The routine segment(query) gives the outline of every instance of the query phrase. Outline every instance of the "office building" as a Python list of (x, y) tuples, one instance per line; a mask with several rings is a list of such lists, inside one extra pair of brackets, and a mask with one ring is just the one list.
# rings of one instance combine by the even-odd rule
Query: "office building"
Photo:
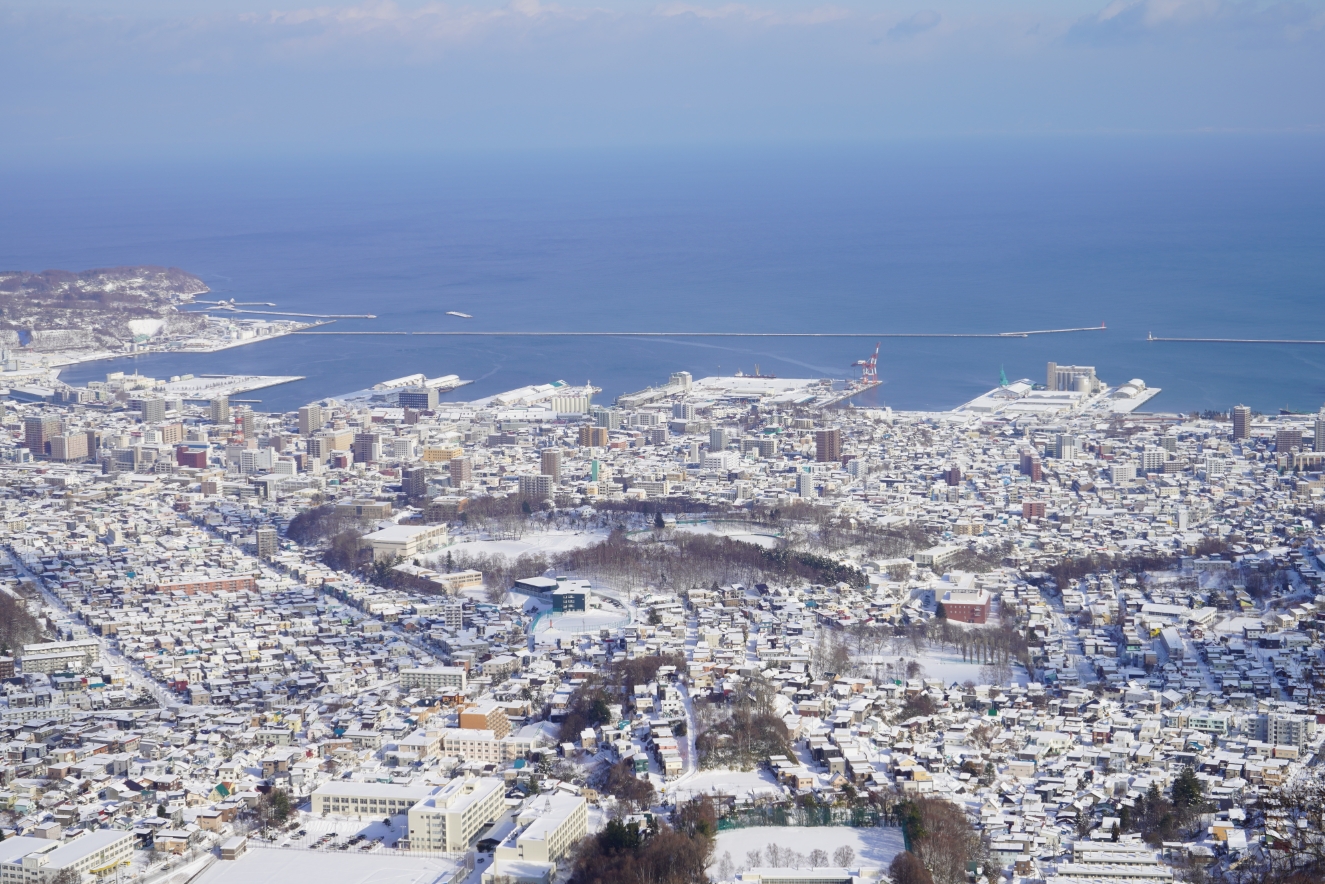
[(495, 777), (474, 778), (457, 778), (444, 786), (434, 788), (430, 794), (409, 809), (409, 845), (412, 850), (429, 850), (458, 853), (467, 850), (481, 830), (504, 813), (505, 782)]
[(61, 432), (61, 421), (58, 417), (48, 416), (32, 416), (24, 419), (24, 430), (25, 446), (32, 454), (34, 458), (44, 458), (50, 454), (50, 441)]
[(423, 386), (402, 390), (398, 395), (398, 405), (403, 408), (407, 408), (418, 411), (431, 411), (436, 409), (438, 402), (438, 390), (434, 387)]
[(732, 440), (731, 432), (725, 428), (711, 428), (709, 434), (709, 450), (714, 452), (726, 449)]
[(449, 475), (451, 483), (454, 487), (472, 481), (472, 460), (468, 457), (455, 457), (450, 460), (449, 465)]
[(522, 499), (533, 501), (539, 501), (552, 498), (554, 493), (554, 481), (551, 475), (528, 475), (519, 477), (519, 493)]
[(816, 461), (821, 462), (838, 462), (841, 458), (841, 430), (836, 428), (816, 430), (815, 435)]
[(231, 419), (228, 397), (218, 397), (210, 401), (210, 418), (213, 423), (218, 424), (228, 424)]
[(320, 430), (326, 424), (326, 417), (323, 407), (317, 404), (310, 404), (298, 409), (298, 423), (300, 435), (307, 437)]
[(347, 430), (320, 433), (307, 441), (307, 453), (313, 458), (324, 463), (330, 456), (333, 451), (348, 451), (353, 442), (354, 434)]
[(463, 456), (463, 448), (456, 445), (425, 445), (422, 450), (421, 459), (426, 463), (437, 463), (448, 464), (453, 459)]
[(1283, 453), (1302, 449), (1302, 432), (1299, 428), (1289, 427), (1282, 427), (1276, 431), (1276, 452)]
[(1232, 424), (1232, 437), (1234, 441), (1249, 439), (1251, 424), (1251, 409), (1243, 405), (1238, 405), (1233, 407), (1231, 414)]
[(559, 484), (561, 480), (562, 450), (554, 448), (544, 449), (541, 454), (540, 463), (540, 470), (543, 475), (551, 477), (553, 484)]
[(674, 420), (685, 421), (691, 421), (695, 419), (695, 405), (688, 403), (677, 403), (672, 406), (672, 416)]
[(382, 460), (382, 435), (374, 432), (354, 433), (351, 449), (355, 463), (373, 463)]
[(255, 530), (257, 554), (259, 558), (268, 560), (275, 556), (278, 551), (279, 536), (275, 527), (265, 526)]
[(50, 441), (50, 460), (67, 463), (85, 461), (88, 457), (87, 436), (81, 432), (67, 435), (56, 435)]

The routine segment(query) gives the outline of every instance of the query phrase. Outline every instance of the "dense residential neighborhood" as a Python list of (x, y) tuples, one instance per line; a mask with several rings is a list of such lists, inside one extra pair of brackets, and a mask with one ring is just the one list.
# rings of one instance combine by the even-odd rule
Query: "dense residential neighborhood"
[(63, 884), (99, 879), (229, 884), (340, 853), (348, 867), (386, 856), (416, 881), (531, 882), (621, 880), (646, 870), (658, 881), (1079, 883), (1277, 880), (1320, 873), (1322, 697), (1325, 415), (1143, 414), (1144, 381), (1108, 386), (1088, 367), (1050, 364), (1047, 384), (1017, 380), (948, 413), (841, 407), (833, 382), (748, 377), (692, 379), (687, 373), (603, 407), (592, 390), (554, 382), (468, 403), (439, 401), (436, 388), (403, 384), (282, 414), (168, 397), (160, 381), (125, 375), (4, 406), (0, 442), (0, 685), (0, 880)]

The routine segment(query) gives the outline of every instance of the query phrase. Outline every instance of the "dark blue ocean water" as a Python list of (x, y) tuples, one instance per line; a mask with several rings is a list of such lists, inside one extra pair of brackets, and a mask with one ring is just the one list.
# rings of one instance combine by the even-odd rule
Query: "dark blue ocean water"
[[(429, 157), (300, 158), (0, 169), (0, 267), (37, 270), (145, 263), (178, 266), (204, 277), (218, 297), (275, 302), (290, 311), (377, 314), (378, 320), (341, 321), (331, 328), (382, 329), (989, 332), (1108, 324), (1108, 332), (1004, 340), (883, 339), (876, 402), (902, 408), (949, 408), (995, 385), (999, 376), (1042, 378), (1045, 361), (1094, 364), (1107, 382), (1139, 377), (1164, 389), (1153, 410), (1223, 409), (1240, 400), (1263, 410), (1317, 408), (1325, 399), (1325, 347), (1146, 343), (1145, 335), (1325, 338), (1325, 138), (1209, 135), (1167, 138), (991, 139), (843, 147), (763, 148)], [(278, 410), (416, 371), (477, 379), (456, 396), (467, 398), (555, 378), (603, 386), (606, 397), (663, 381), (675, 369), (701, 375), (754, 369), (783, 376), (848, 376), (873, 340), (501, 339), (293, 337), (209, 355), (154, 356), (74, 367), (63, 376), (76, 384), (122, 368), (154, 375), (213, 372), (307, 375), (306, 381), (253, 394)], [(469, 322), (444, 315), (450, 309), (474, 314)]]

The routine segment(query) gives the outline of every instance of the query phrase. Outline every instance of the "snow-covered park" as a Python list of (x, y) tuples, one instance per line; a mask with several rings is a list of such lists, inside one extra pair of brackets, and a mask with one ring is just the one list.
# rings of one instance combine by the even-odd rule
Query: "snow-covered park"
[[(833, 854), (843, 846), (851, 848), (853, 859), (848, 868), (869, 867), (886, 869), (895, 855), (905, 849), (901, 829), (892, 827), (855, 828), (842, 826), (825, 827), (752, 827), (719, 832), (710, 873), (721, 877), (720, 873), (728, 871), (728, 862), (732, 872), (758, 867), (810, 867), (809, 855), (816, 850), (823, 850), (832, 861)], [(776, 849), (771, 852), (767, 848), (771, 845)]]
[(605, 539), (608, 535), (607, 530), (587, 530), (581, 531), (552, 530), (544, 532), (527, 532), (517, 539), (473, 539), (460, 541), (429, 557), (430, 562), (444, 561), (448, 552), (455, 557), (489, 555), (501, 555), (513, 560), (523, 555), (545, 554), (564, 552), (592, 545)]

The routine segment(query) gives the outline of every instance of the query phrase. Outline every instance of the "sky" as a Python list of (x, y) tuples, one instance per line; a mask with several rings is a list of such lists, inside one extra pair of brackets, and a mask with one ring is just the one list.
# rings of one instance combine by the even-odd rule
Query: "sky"
[(1226, 2), (1222, 0), (678, 0), (453, 0), (445, 2), (402, 0), (0, 0), (0, 161), (165, 156), (348, 154), (602, 146), (842, 142), (913, 138), (1059, 134), (1325, 132), (1325, 0)]

